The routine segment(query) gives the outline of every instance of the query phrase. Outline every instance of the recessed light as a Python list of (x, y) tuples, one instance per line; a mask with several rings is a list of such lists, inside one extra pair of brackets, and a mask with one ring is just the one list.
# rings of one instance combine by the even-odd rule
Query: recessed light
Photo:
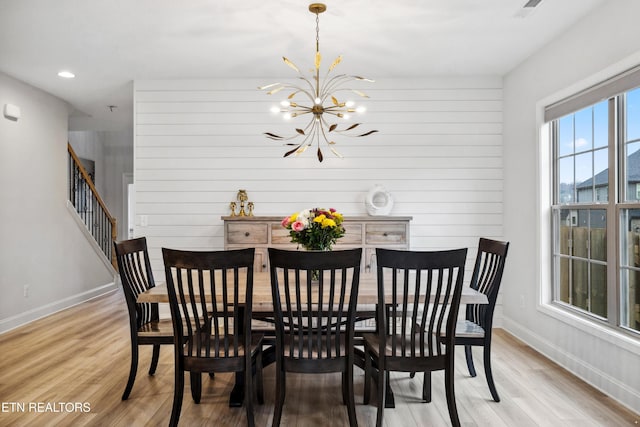
[(76, 77), (74, 76), (76, 75), (69, 71), (60, 71), (58, 74), (59, 77), (66, 78), (70, 79)]

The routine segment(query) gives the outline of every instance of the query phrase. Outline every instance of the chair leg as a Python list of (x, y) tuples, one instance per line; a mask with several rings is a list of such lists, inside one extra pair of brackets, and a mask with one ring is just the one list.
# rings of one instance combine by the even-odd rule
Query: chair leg
[(455, 398), (454, 381), (453, 362), (450, 362), (448, 367), (445, 370), (445, 388), (447, 404), (449, 414), (451, 423), (453, 427), (459, 427), (460, 423), (457, 410)]
[(472, 350), (472, 346), (470, 345), (466, 345), (464, 346), (465, 350), (465, 355), (468, 369), (471, 377), (475, 377), (477, 375), (475, 369), (473, 361)]
[(364, 381), (363, 404), (368, 405), (370, 401), (371, 377), (373, 374), (371, 357), (365, 348), (364, 356), (365, 358), (364, 377), (365, 375)]
[(379, 359), (378, 361), (378, 373), (377, 396), (377, 408), (376, 423), (376, 427), (382, 427), (383, 421), (383, 412), (385, 405), (386, 381), (387, 373), (381, 364)]
[(176, 364), (175, 371), (175, 378), (174, 395), (172, 411), (170, 421), (170, 427), (177, 427), (180, 416), (183, 397), (184, 385), (184, 372), (181, 367)]
[(255, 362), (256, 370), (256, 386), (257, 400), (260, 405), (264, 404), (264, 399), (263, 376), (263, 367), (262, 350), (259, 348), (257, 353)]
[(343, 374), (343, 379), (346, 379), (347, 409), (348, 410), (349, 422), (350, 427), (357, 427), (357, 420), (355, 408), (354, 386), (353, 377), (353, 360), (348, 361), (345, 374)]
[(276, 361), (276, 392), (274, 408), (274, 413), (272, 426), (276, 427), (280, 425), (284, 402), (286, 391), (286, 377), (284, 369), (281, 362)]
[(199, 372), (190, 372), (190, 386), (193, 400), (197, 404), (199, 404), (201, 399), (202, 379), (202, 374)]
[(149, 370), (149, 375), (154, 375), (158, 364), (160, 349), (160, 345), (158, 344), (153, 344), (152, 358)]
[(497, 392), (494, 381), (492, 373), (491, 360), (491, 345), (489, 339), (485, 344), (483, 351), (484, 360), (484, 364), (485, 374), (487, 381), (492, 397), (495, 402), (500, 402), (500, 398)]
[(131, 359), (130, 370), (128, 380), (124, 391), (122, 396), (122, 400), (127, 400), (129, 396), (133, 386), (135, 379), (137, 371), (138, 361), (138, 346), (136, 342), (132, 342), (131, 353)]
[[(244, 403), (246, 411), (247, 421), (248, 427), (255, 427), (253, 404), (253, 376), (250, 370), (249, 372), (245, 372), (244, 379), (244, 386), (245, 390), (244, 395)], [(252, 364), (250, 362), (249, 369), (250, 369)], [(256, 368), (257, 371), (257, 365)]]
[(423, 400), (426, 402), (431, 402), (432, 400), (432, 396), (431, 392), (432, 388), (431, 383), (431, 371), (425, 371), (424, 373), (423, 386)]
[(348, 398), (347, 377), (347, 373), (343, 371), (342, 374), (342, 378), (341, 385), (342, 393), (343, 405), (348, 405)]

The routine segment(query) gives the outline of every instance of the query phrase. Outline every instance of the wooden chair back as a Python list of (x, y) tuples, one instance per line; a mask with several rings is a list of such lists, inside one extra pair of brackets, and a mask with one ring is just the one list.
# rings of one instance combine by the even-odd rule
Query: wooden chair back
[(470, 284), (471, 288), (479, 291), (487, 295), (488, 304), (468, 304), (466, 310), (466, 319), (480, 326), (486, 331), (490, 331), (492, 326), (493, 313), (495, 308), (504, 268), (509, 245), (509, 242), (498, 241), (484, 238), (480, 238), (477, 254)]
[[(456, 321), (460, 302), (467, 249), (463, 249), (429, 252), (389, 250), (377, 248), (376, 252), (377, 260), (378, 294), (377, 321), (380, 347), (379, 352), (380, 356), (386, 358), (385, 368), (391, 370), (410, 370), (405, 360), (413, 360), (413, 370), (428, 370), (435, 367), (423, 358), (442, 358), (453, 351)], [(391, 359), (399, 359), (397, 367)], [(385, 295), (391, 295), (391, 301), (385, 299)], [(443, 341), (439, 338), (445, 332)]]
[(147, 247), (146, 238), (142, 237), (118, 242), (114, 242), (117, 264), (133, 329), (138, 330), (144, 325), (148, 323), (158, 321), (159, 316), (157, 303), (137, 303), (136, 301), (139, 294), (155, 286), (154, 280), (150, 264)]
[(353, 339), (362, 249), (330, 251), (291, 251), (269, 248), (270, 272), (274, 310), (276, 341), (276, 356), (281, 355), (287, 359), (288, 369), (301, 372), (333, 372), (343, 370), (344, 359), (349, 351), (353, 352)]
[(187, 370), (197, 371), (197, 358), (229, 358), (229, 362), (243, 367), (244, 349), (251, 347), (251, 315), (253, 284), (253, 271), (254, 249), (203, 252), (185, 251), (162, 248), (171, 313), (174, 327), (175, 343), (185, 343), (180, 355), (187, 360), (191, 360)]

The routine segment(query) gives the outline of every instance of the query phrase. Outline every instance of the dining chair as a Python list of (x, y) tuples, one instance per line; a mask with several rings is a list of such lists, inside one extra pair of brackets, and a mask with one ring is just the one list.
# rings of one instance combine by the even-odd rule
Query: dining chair
[(487, 382), (494, 401), (499, 403), (500, 399), (496, 389), (492, 373), (491, 362), (491, 342), (493, 317), (508, 250), (509, 242), (480, 238), (473, 272), (470, 285), (474, 289), (487, 295), (488, 304), (466, 304), (466, 319), (457, 323), (455, 341), (456, 345), (464, 345), (467, 365), (471, 377), (476, 377), (472, 354), (472, 346), (483, 346), (483, 352), (484, 368)]
[(286, 372), (317, 374), (342, 372), (342, 398), (347, 407), (350, 426), (357, 426), (355, 407), (353, 377), (354, 351), (354, 331), (362, 249), (330, 251), (292, 251), (269, 248), (270, 276), (272, 291), (275, 325), (276, 390), (273, 426), (280, 426), (286, 391)]
[[(192, 397), (195, 403), (201, 403), (201, 373), (226, 372), (244, 372), (244, 402), (249, 426), (254, 426), (253, 401), (253, 391), (257, 392), (257, 401), (263, 404), (262, 361), (262, 334), (251, 333), (254, 249), (218, 251), (185, 251), (162, 248), (174, 336), (175, 370), (175, 384), (170, 426), (176, 426), (179, 420), (183, 397), (185, 372), (189, 372)], [(252, 372), (255, 372), (256, 386), (254, 390)]]
[(131, 341), (131, 360), (129, 377), (121, 400), (127, 400), (133, 387), (137, 371), (140, 345), (153, 345), (152, 358), (149, 370), (149, 375), (154, 375), (159, 359), (160, 345), (173, 345), (173, 327), (170, 319), (159, 319), (158, 303), (136, 303), (136, 299), (140, 293), (154, 287), (155, 285), (148, 254), (146, 238), (142, 237), (114, 243), (118, 269), (126, 301), (129, 317), (129, 325)]
[[(370, 398), (371, 379), (375, 378), (377, 385), (377, 409), (376, 426), (382, 426), (385, 403), (385, 390), (390, 371), (415, 372), (429, 372), (444, 369), (446, 398), (450, 419), (453, 426), (460, 426), (456, 407), (453, 376), (454, 370), (455, 326), (460, 303), (467, 249), (424, 252), (376, 248), (377, 265), (378, 301), (376, 309), (377, 332), (363, 335), (365, 347), (365, 378), (364, 403), (368, 405)], [(423, 388), (423, 399), (426, 400), (427, 389)], [(444, 333), (444, 339), (439, 339), (440, 332)]]

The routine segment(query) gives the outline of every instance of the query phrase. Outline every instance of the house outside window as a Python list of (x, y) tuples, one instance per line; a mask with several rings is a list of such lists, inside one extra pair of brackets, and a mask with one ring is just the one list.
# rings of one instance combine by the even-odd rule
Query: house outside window
[[(549, 120), (553, 150), (552, 254), (553, 302), (592, 319), (635, 334), (640, 333), (640, 87), (636, 86), (622, 92), (609, 94), (592, 102), (569, 102), (561, 108), (580, 107), (558, 115)], [(601, 96), (608, 85), (599, 88)], [(589, 101), (594, 97), (584, 96)]]

